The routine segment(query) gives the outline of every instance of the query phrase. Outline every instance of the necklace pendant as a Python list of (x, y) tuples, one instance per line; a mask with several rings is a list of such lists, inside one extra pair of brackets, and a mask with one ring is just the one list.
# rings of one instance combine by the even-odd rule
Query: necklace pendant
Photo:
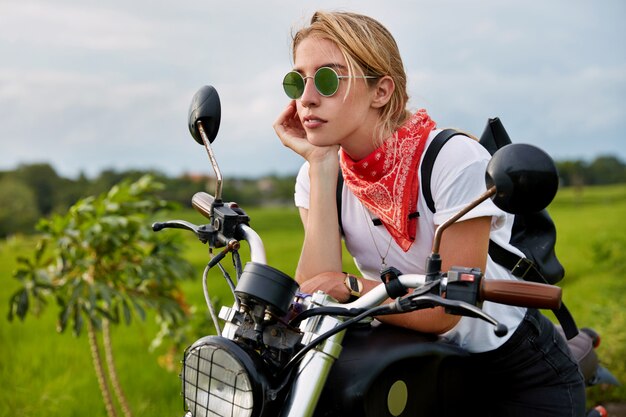
[(371, 236), (373, 245), (377, 253), (381, 260), (381, 273), (387, 269), (386, 258), (389, 254), (393, 237), (389, 235), (389, 241), (388, 239), (386, 251), (383, 255), (376, 242), (376, 239), (372, 230), (371, 223), (367, 220), (372, 220), (371, 214), (367, 210), (364, 205), (361, 205), (366, 221), (368, 230)]
[(381, 265), (380, 272), (383, 273), (387, 268), (387, 266), (385, 258), (381, 258)]

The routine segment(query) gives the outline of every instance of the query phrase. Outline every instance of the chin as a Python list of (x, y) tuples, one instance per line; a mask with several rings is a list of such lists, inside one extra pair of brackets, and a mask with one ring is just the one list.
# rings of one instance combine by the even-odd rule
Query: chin
[(313, 134), (307, 134), (307, 138), (308, 142), (315, 146), (327, 146), (336, 145), (337, 143), (333, 140), (325, 135)]

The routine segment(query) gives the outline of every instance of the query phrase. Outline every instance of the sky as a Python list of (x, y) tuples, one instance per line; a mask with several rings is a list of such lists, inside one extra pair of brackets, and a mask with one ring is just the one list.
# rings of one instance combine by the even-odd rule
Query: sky
[(293, 30), (303, 26), (315, 10), (346, 10), (371, 15), (390, 29), (400, 47), (409, 81), (410, 109), (426, 108), (440, 127), (455, 127), (480, 135), (489, 117), (500, 117), (513, 141), (538, 145), (556, 160), (575, 159), (591, 160), (600, 155), (611, 155), (626, 161), (626, 46), (626, 3), (622, 0), (481, 0), (352, 0), (317, 1), (107, 0), (0, 0), (0, 170), (11, 170), (22, 164), (49, 162), (60, 175), (73, 178), (82, 173), (92, 178), (103, 170), (155, 169), (172, 176), (187, 173), (212, 173), (205, 150), (188, 134), (187, 115), (193, 94), (204, 85), (214, 85), (221, 99), (222, 115), (220, 131), (213, 147), (224, 178), (294, 174), (303, 160), (281, 145), (271, 125), (288, 101), (281, 88), (282, 76), (291, 69), (290, 36)]

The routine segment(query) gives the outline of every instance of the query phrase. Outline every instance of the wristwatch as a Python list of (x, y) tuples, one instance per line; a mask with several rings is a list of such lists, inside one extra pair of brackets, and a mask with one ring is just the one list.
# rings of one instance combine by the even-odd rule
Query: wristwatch
[(363, 290), (363, 283), (359, 279), (352, 275), (346, 273), (346, 276), (344, 280), (344, 283), (349, 290), (351, 298), (350, 301), (360, 297)]

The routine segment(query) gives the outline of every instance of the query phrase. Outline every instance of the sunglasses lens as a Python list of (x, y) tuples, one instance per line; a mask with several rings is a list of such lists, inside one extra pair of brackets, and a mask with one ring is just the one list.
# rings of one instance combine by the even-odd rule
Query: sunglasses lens
[(291, 71), (284, 76), (283, 83), (283, 87), (286, 94), (289, 98), (293, 99), (297, 99), (303, 95), (304, 89), (304, 80), (299, 72)]
[(316, 73), (314, 79), (315, 85), (320, 94), (327, 97), (331, 96), (337, 92), (339, 84), (339, 79), (337, 74), (332, 68), (326, 67), (321, 67)]

